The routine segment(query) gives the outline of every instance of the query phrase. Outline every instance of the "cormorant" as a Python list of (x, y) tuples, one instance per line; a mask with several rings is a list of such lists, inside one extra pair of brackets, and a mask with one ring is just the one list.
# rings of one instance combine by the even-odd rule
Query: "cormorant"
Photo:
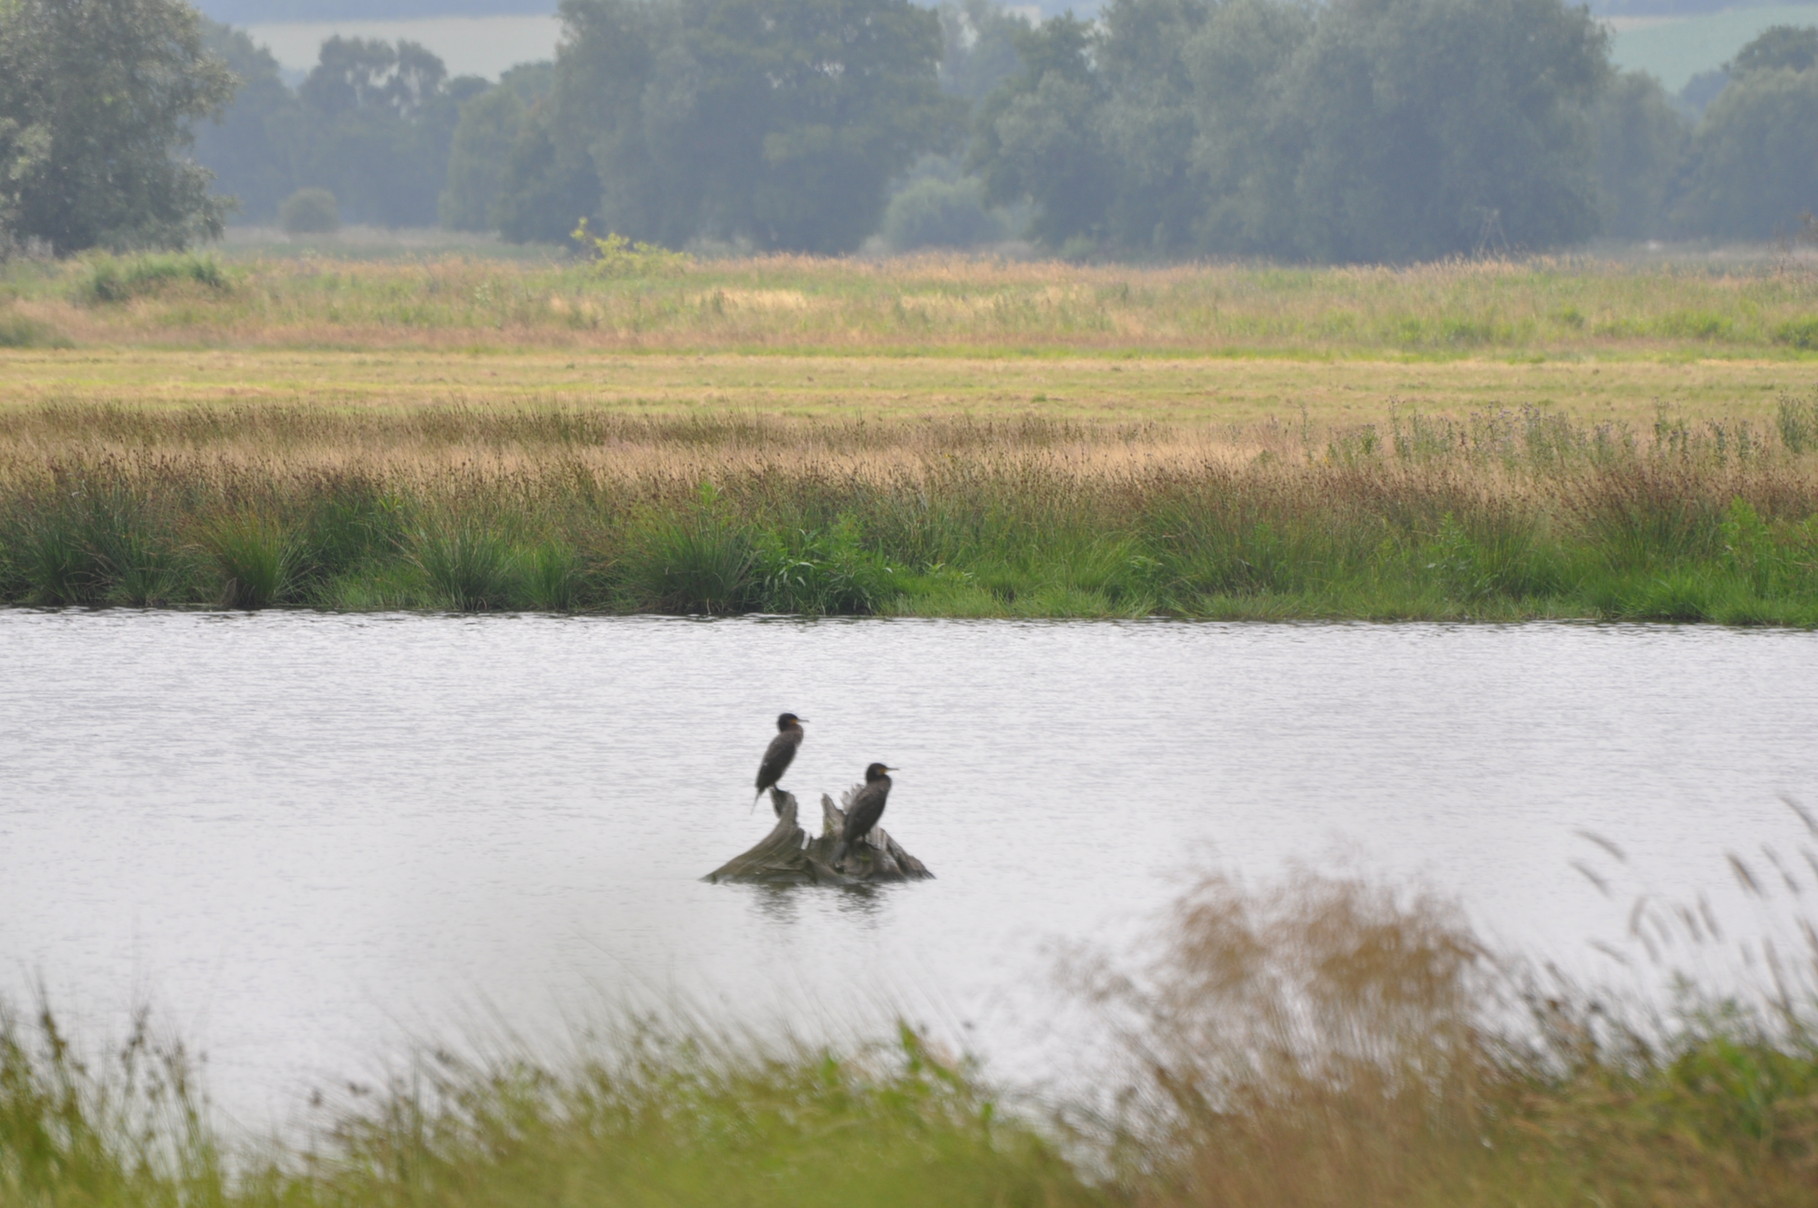
[(875, 761), (865, 770), (865, 784), (852, 798), (849, 804), (842, 833), (833, 857), (833, 865), (839, 865), (852, 847), (864, 839), (881, 819), (892, 784), (892, 779), (886, 774), (894, 769)]
[(756, 778), (757, 793), (752, 804), (768, 789), (776, 785), (793, 760), (803, 739), (802, 719), (786, 711), (777, 718), (778, 734), (770, 742), (763, 756)]

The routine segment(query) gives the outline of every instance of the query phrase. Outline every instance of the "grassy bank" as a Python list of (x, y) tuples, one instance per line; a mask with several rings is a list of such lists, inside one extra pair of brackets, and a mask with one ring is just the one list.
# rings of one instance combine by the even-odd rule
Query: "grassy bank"
[(781, 257), (641, 265), (526, 264), (445, 256), (400, 264), (309, 256), (232, 262), (207, 256), (91, 260), (61, 266), (17, 265), (0, 279), (0, 342), (361, 349), (550, 348), (609, 351), (873, 352), (906, 355), (961, 351), (1002, 356), (1063, 352), (1122, 357), (1135, 355), (1458, 358), (1801, 357), (1818, 349), (1818, 265), (1792, 255), (1744, 271), (1627, 265), (1583, 259), (1448, 263), (1399, 269), (1208, 265), (1152, 268), (924, 259), (860, 262)]
[(712, 613), (758, 611), (820, 614), (1428, 618), (1586, 617), (1818, 625), (1818, 400), (1785, 398), (1769, 422), (1585, 424), (1530, 409), (1447, 419), (1395, 412), (1372, 424), (1278, 423), (1230, 427), (945, 421), (895, 424), (722, 417), (639, 419), (590, 409), (421, 407), (374, 413), (275, 407), (128, 408), (69, 404), (12, 409), (0, 438), (0, 599), (11, 603)]
[(0, 292), (0, 601), (12, 603), (952, 615), (1436, 618), (1586, 617), (1818, 624), (1818, 416), (1807, 357), (1818, 348), (1818, 271), (1792, 254), (1746, 272), (1542, 260), (1384, 269), (1091, 267), (930, 259), (868, 263), (794, 259), (606, 264), (178, 257), (9, 265)]
[[(93, 1059), (43, 1016), (0, 1016), (0, 1198), (15, 1206), (242, 1208), (515, 1205), (1081, 1205), (1382, 1208), (1539, 1205), (1806, 1206), (1818, 1173), (1818, 1039), (1812, 1031), (1811, 953), (1779, 964), (1777, 989), (1758, 1010), (1710, 1002), (1668, 1022), (1535, 979), (1490, 955), (1448, 910), (1354, 883), (1305, 878), (1271, 891), (1243, 892), (1216, 878), (1197, 887), (1168, 922), (1166, 942), (1131, 964), (1078, 971), (1084, 989), (1115, 1023), (1102, 1096), (1090, 1101), (1008, 1099), (972, 1067), (905, 1029), (893, 1044), (841, 1048), (757, 1043), (686, 1021), (632, 1020), (551, 1057), (510, 1045), (483, 1059), (430, 1048), (389, 1086), (332, 1093), (298, 1135), (249, 1142), (209, 1114), (187, 1053), (145, 1027)], [(1682, 943), (1699, 932), (1696, 921), (1674, 926)]]

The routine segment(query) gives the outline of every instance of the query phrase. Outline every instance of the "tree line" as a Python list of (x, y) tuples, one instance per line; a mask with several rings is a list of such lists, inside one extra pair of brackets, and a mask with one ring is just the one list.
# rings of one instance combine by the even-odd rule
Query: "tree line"
[(949, 0), (936, 10), (899, 0), (563, 0), (563, 39), (554, 62), (515, 67), (496, 82), (450, 75), (436, 56), (413, 44), (331, 38), (298, 88), (245, 33), (204, 21), (178, 0), (0, 0), (0, 230), (70, 252), (86, 246), (175, 245), (218, 232), (226, 210), (204, 187), (204, 166), (246, 219), (268, 221), (298, 188), (328, 189), (349, 221), (496, 231), (512, 241), (563, 241), (579, 221), (649, 243), (845, 254), (881, 231), (892, 247), (977, 244), (1019, 235), (1054, 253), (1154, 259), (1251, 254), (1292, 260), (1401, 262), (1448, 255), (1569, 246), (1601, 233), (1624, 238), (1769, 238), (1794, 232), (1818, 198), (1818, 29), (1770, 29), (1726, 65), (1698, 118), (1650, 77), (1613, 69), (1603, 26), (1563, 0), (1112, 0), (1092, 22), (1065, 15), (1033, 23), (986, 0)]

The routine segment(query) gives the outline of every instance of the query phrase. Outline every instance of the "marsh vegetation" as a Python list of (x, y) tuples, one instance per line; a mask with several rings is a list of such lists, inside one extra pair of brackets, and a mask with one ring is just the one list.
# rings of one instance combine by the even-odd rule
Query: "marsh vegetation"
[(1818, 400), (1785, 398), (1771, 422), (1587, 424), (1529, 409), (1449, 419), (1397, 413), (1382, 424), (1208, 428), (1021, 420), (892, 424), (729, 417), (643, 419), (572, 408), (427, 407), (372, 413), (266, 406), (157, 408), (53, 404), (13, 410), (0, 447), (0, 597), (16, 603), (729, 613), (1091, 616), (1516, 618), (1570, 616), (1818, 624)]
[[(1166, 939), (1116, 963), (1077, 957), (1072, 978), (1107, 1026), (1106, 1093), (1032, 1096), (996, 1085), (975, 1065), (905, 1026), (888, 1042), (775, 1042), (723, 1030), (688, 1010), (625, 1018), (588, 1030), (557, 1051), (526, 1042), (426, 1045), (387, 1086), (351, 1083), (317, 1100), (308, 1129), (261, 1141), (210, 1112), (192, 1054), (141, 1019), (125, 1042), (101, 1051), (63, 1033), (51, 1012), (0, 1014), (0, 1191), (19, 1205), (221, 1205), (805, 1204), (1280, 1205), (1536, 1204), (1805, 1205), (1818, 1170), (1818, 1063), (1809, 950), (1775, 963), (1772, 988), (1739, 1001), (1702, 998), (1688, 985), (1675, 1012), (1649, 1011), (1561, 983), (1489, 952), (1447, 906), (1352, 881), (1303, 876), (1247, 891), (1218, 876), (1201, 881), (1167, 918)], [(1636, 954), (1656, 936), (1693, 949), (1721, 942), (1690, 912), (1638, 907)]]
[(1138, 270), (924, 260), (861, 265), (786, 258), (709, 263), (663, 258), (547, 267), (450, 259), (418, 264), (148, 257), (12, 269), (0, 315), (29, 347), (6, 352), (13, 387), (0, 436), (0, 598), (15, 603), (960, 615), (1289, 617), (1612, 617), (1810, 624), (1818, 617), (1818, 413), (1801, 362), (1814, 285), (1797, 266), (1729, 274), (1539, 262), (1321, 271), (1236, 266)]

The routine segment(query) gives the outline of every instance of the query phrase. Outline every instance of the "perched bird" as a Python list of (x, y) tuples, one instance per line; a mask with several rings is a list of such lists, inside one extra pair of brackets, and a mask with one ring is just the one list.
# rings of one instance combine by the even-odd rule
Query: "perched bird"
[(893, 783), (887, 772), (897, 770), (875, 761), (865, 770), (865, 784), (852, 798), (849, 804), (841, 837), (834, 854), (833, 863), (838, 866), (850, 850), (867, 836), (881, 819)]
[(804, 735), (801, 723), (805, 720), (792, 713), (784, 712), (777, 719), (778, 734), (771, 740), (763, 756), (756, 778), (757, 793), (754, 797), (753, 806), (766, 790), (776, 785), (795, 757)]

